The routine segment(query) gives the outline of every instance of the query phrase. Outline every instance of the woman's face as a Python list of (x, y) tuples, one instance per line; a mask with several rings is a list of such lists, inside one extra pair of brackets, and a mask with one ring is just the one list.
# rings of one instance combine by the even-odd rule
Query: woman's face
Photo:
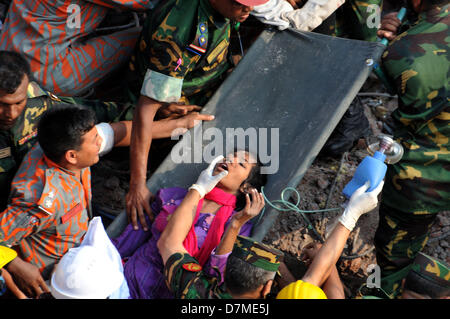
[(225, 170), (228, 170), (228, 175), (219, 182), (217, 186), (222, 189), (228, 192), (235, 194), (238, 192), (241, 185), (248, 177), (252, 169), (256, 164), (256, 159), (247, 152), (245, 151), (239, 151), (230, 154), (220, 162), (216, 164), (216, 166), (213, 172), (213, 175), (216, 175)]

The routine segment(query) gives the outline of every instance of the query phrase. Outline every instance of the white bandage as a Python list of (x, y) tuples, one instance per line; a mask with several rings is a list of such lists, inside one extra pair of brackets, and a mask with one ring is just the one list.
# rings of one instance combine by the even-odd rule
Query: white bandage
[(100, 146), (99, 156), (102, 156), (108, 153), (113, 148), (114, 144), (114, 132), (110, 124), (103, 122), (96, 125), (97, 130), (98, 134), (102, 139), (101, 148)]

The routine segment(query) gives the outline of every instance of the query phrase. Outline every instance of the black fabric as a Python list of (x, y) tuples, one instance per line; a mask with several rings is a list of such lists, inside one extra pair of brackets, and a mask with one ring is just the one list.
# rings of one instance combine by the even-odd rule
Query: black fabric
[(350, 106), (325, 144), (320, 154), (322, 156), (340, 157), (345, 152), (350, 150), (357, 142), (360, 138), (369, 136), (371, 133), (369, 122), (364, 113), (364, 108), (358, 96), (353, 101)]
[[(205, 106), (201, 113), (215, 114), (215, 121), (202, 123), (203, 132), (212, 127), (219, 128), (226, 139), (226, 128), (253, 128), (257, 129), (266, 128), (270, 137), (270, 129), (279, 129), (279, 140), (275, 146), (279, 149), (279, 168), (276, 174), (269, 175), (265, 193), (269, 200), (279, 199), (281, 191), (287, 186), (296, 187), (357, 94), (372, 70), (368, 59), (378, 60), (384, 48), (382, 44), (332, 37), (310, 32), (300, 32), (288, 29), (284, 31), (264, 31), (250, 48), (242, 60)], [(187, 188), (196, 181), (201, 171), (206, 168), (207, 163), (174, 163), (169, 155), (152, 175), (147, 184), (150, 190), (154, 193), (160, 188), (177, 186)], [(261, 241), (276, 219), (278, 212), (266, 205), (265, 213), (256, 223), (252, 236), (256, 240)], [(126, 225), (126, 214), (122, 213), (108, 228), (109, 236), (117, 236)], [(190, 135), (203, 134), (194, 128), (189, 131)], [(267, 154), (272, 154), (270, 140)], [(203, 141), (204, 146), (212, 141)]]
[(5, 22), (6, 16), (8, 12), (11, 1), (12, 0), (0, 0), (0, 20), (3, 24)]

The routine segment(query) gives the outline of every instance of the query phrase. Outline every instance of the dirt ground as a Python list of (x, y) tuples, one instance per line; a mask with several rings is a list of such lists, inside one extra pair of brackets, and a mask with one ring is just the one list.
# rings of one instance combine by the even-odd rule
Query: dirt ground
[[(341, 159), (317, 157), (304, 176), (297, 189), (301, 197), (301, 201), (298, 207), (302, 210), (313, 210), (342, 207), (345, 201), (342, 190), (346, 184), (351, 178), (357, 166), (368, 153), (366, 147), (369, 142), (361, 139), (355, 147), (343, 155)], [(358, 289), (366, 280), (369, 274), (367, 270), (370, 264), (376, 264), (373, 241), (378, 222), (378, 208), (373, 211), (362, 216), (347, 242), (344, 252), (337, 265), (339, 271), (346, 288), (346, 295), (351, 298), (356, 294)], [(98, 164), (93, 167), (93, 205), (109, 218), (104, 219), (105, 224), (124, 209), (125, 196), (128, 189), (129, 173), (128, 148), (116, 150), (102, 159)], [(263, 241), (285, 252), (289, 268), (295, 276), (300, 277), (304, 270), (303, 266), (300, 262), (304, 247), (310, 243), (318, 240), (317, 236), (310, 230), (302, 216), (297, 212), (281, 212), (273, 226), (268, 232)], [(371, 95), (368, 91), (377, 92), (380, 87), (365, 85), (360, 93), (366, 115), (369, 120), (373, 136), (377, 136), (380, 132), (387, 115), (395, 109), (397, 105), (396, 97), (391, 97)], [(450, 258), (448, 238), (450, 227), (450, 211), (440, 213), (432, 229), (431, 237), (423, 252), (450, 263)], [(320, 236), (325, 239), (327, 231), (342, 211), (336, 211), (306, 214)]]

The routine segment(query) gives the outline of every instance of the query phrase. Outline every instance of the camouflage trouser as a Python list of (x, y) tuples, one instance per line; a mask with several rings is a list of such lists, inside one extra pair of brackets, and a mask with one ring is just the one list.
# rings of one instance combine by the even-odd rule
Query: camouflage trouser
[(417, 254), (423, 249), (427, 242), (430, 234), (431, 227), (437, 215), (436, 213), (432, 214), (414, 215), (391, 208), (382, 203), (379, 210), (379, 224), (375, 236), (375, 242), (377, 263), (381, 269), (381, 285), (383, 290), (392, 297), (397, 297), (401, 292), (401, 281), (406, 276), (408, 267), (412, 264)]

